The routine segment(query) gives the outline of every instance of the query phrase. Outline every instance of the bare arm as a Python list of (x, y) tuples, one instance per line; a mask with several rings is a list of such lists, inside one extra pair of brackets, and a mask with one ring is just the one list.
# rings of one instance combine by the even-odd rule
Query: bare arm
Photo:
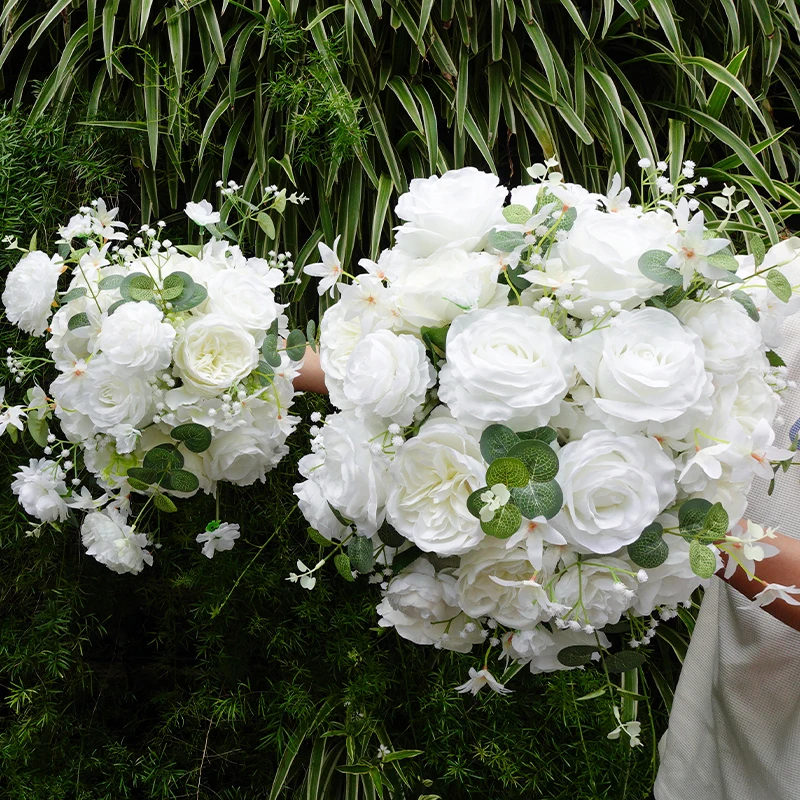
[[(777, 538), (769, 541), (781, 551), (777, 554), (756, 564), (756, 574), (762, 581), (784, 585), (800, 585), (800, 540), (776, 532)], [(763, 607), (770, 614), (800, 632), (800, 606), (790, 605), (779, 598)], [(738, 567), (727, 582), (745, 596), (752, 600), (764, 587), (761, 582), (751, 580), (741, 567)], [(722, 553), (723, 561), (727, 561), (727, 555)], [(721, 572), (717, 574), (724, 580)]]
[(307, 347), (306, 350), (303, 364), (299, 375), (294, 381), (294, 387), (299, 391), (307, 391), (322, 394), (328, 393), (325, 383), (324, 374), (320, 365), (319, 352)]

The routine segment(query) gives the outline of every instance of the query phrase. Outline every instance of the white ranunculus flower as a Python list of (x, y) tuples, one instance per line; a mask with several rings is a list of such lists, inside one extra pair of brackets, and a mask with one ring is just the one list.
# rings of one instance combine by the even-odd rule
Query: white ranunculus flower
[(629, 562), (617, 557), (604, 556), (592, 558), (590, 562), (581, 563), (573, 561), (556, 583), (553, 589), (554, 600), (569, 608), (576, 608), (572, 617), (582, 624), (588, 624), (598, 629), (619, 621), (623, 613), (630, 609), (635, 602), (637, 583), (635, 575), (638, 569)]
[(298, 506), (301, 512), (310, 525), (326, 538), (330, 540), (341, 540), (350, 529), (341, 523), (332, 512), (318, 485), (310, 480), (305, 480), (294, 485), (294, 493), (298, 500)]
[(597, 646), (598, 636), (601, 646), (610, 647), (610, 640), (600, 631), (593, 633), (586, 633), (582, 631), (564, 630), (556, 629), (544, 636), (546, 632), (538, 628), (532, 633), (525, 632), (515, 633), (508, 650), (512, 654), (517, 651), (530, 653), (530, 659), (529, 666), (531, 673), (536, 674), (575, 669), (575, 667), (566, 667), (557, 660), (558, 653), (566, 647), (579, 645), (588, 646)]
[(258, 364), (259, 354), (253, 335), (237, 322), (221, 314), (209, 314), (192, 320), (178, 337), (174, 355), (177, 376), (181, 378), (187, 390), (201, 396), (213, 396), (237, 383), (251, 373)]
[(641, 431), (680, 437), (711, 413), (710, 397), (714, 387), (705, 369), (703, 344), (697, 334), (681, 325), (680, 321), (667, 311), (652, 307), (620, 314), (609, 327), (586, 334), (573, 341), (575, 365), (588, 387), (578, 387), (571, 395), (583, 405), (587, 415), (619, 433)]
[(406, 223), (398, 228), (396, 235), (397, 248), (415, 257), (426, 257), (444, 248), (458, 248), (467, 252), (476, 249), (493, 226), (504, 223), (502, 211), (507, 192), (495, 175), (483, 172), (471, 167), (446, 172), (441, 178), (435, 175), (426, 179), (415, 179), (411, 181), (408, 192), (400, 196), (394, 213)]
[(146, 563), (149, 567), (153, 562), (152, 556), (145, 548), (150, 544), (145, 533), (135, 533), (133, 528), (125, 523), (124, 517), (110, 509), (90, 513), (85, 517), (81, 530), (82, 541), (87, 550), (87, 554), (91, 555), (102, 564), (118, 574), (132, 573), (139, 574)]
[(97, 355), (87, 365), (85, 378), (80, 384), (83, 392), (76, 405), (76, 410), (88, 416), (98, 431), (105, 432), (122, 424), (129, 425), (137, 429), (148, 422), (153, 410), (153, 389), (143, 374), (129, 371), (112, 362), (104, 355)]
[(448, 250), (428, 259), (421, 259), (411, 262), (399, 275), (391, 285), (395, 304), (404, 324), (402, 329), (416, 334), (422, 326), (438, 327), (450, 322), (467, 310), (488, 307), (507, 306), (508, 286), (497, 284), (501, 264), (498, 257), (488, 253), (465, 253), (460, 250)]
[(203, 226), (220, 223), (220, 213), (214, 211), (212, 205), (206, 200), (202, 200), (198, 202), (186, 202), (185, 212), (188, 217), (197, 224)]
[(369, 334), (355, 347), (349, 360), (343, 384), (343, 391), (359, 416), (373, 415), (406, 426), (412, 422), (414, 414), (424, 401), (427, 390), (436, 383), (436, 373), (427, 357), (424, 346), (420, 340), (408, 334), (397, 335), (387, 330), (380, 330)]
[(565, 240), (557, 245), (557, 252), (567, 277), (571, 273), (587, 283), (588, 297), (576, 301), (571, 314), (577, 318), (588, 319), (592, 316), (591, 308), (599, 304), (607, 306), (614, 300), (627, 309), (637, 306), (644, 300), (663, 292), (664, 286), (644, 276), (638, 266), (639, 257), (648, 250), (664, 250), (668, 238), (674, 230), (674, 224), (670, 215), (661, 211), (640, 215), (633, 213), (607, 213), (592, 209), (579, 215)]
[(260, 347), (272, 322), (276, 319), (283, 307), (276, 304), (272, 288), (273, 283), (269, 278), (261, 277), (253, 269), (244, 268), (222, 270), (208, 280), (208, 307), (210, 312), (235, 320), (255, 337), (256, 345)]
[(123, 303), (111, 316), (104, 317), (97, 341), (97, 347), (111, 362), (134, 371), (139, 370), (149, 372), (166, 369), (172, 362), (172, 348), (175, 338), (175, 328), (164, 320), (162, 311), (156, 306), (148, 302)]
[(325, 383), (332, 402), (339, 408), (350, 408), (351, 404), (344, 395), (343, 385), (349, 359), (355, 347), (370, 330), (364, 330), (364, 317), (357, 315), (349, 315), (347, 305), (341, 301), (327, 309), (320, 323), (320, 363), (325, 376)]
[(721, 297), (706, 303), (683, 301), (673, 311), (684, 325), (698, 335), (704, 346), (704, 358), (706, 369), (714, 374), (716, 384), (734, 381), (760, 362), (763, 350), (761, 329), (757, 323), (749, 317), (741, 304), (731, 298)]
[(560, 469), (557, 478), (564, 494), (564, 507), (552, 523), (580, 552), (607, 554), (635, 541), (641, 533), (676, 497), (674, 462), (664, 453), (657, 440), (638, 435), (617, 436), (607, 431), (590, 431), (580, 440), (568, 443), (559, 452)]
[(42, 336), (46, 331), (51, 314), (59, 277), (63, 269), (63, 260), (57, 254), (49, 258), (45, 252), (33, 251), (24, 256), (9, 273), (2, 296), (2, 302), (6, 311), (7, 318), (25, 332), (35, 336)]
[(424, 558), (419, 558), (401, 573), (392, 578), (377, 609), (380, 616), (379, 625), (383, 627), (394, 627), (400, 636), (418, 644), (427, 645), (439, 644), (443, 648), (468, 653), (474, 645), (483, 641), (479, 627), (473, 623), (472, 630), (468, 630), (469, 618), (462, 614), (456, 600), (456, 581), (447, 569), (437, 573), (433, 566)]
[(314, 452), (303, 457), (299, 463), (300, 474), (317, 485), (323, 497), (347, 519), (354, 521), (360, 535), (373, 536), (384, 521), (388, 478), (389, 457), (380, 449), (380, 437), (385, 431), (383, 424), (370, 419), (358, 419), (353, 412), (341, 412), (327, 417), (321, 431), (312, 444)]
[(53, 461), (46, 459), (30, 459), (28, 466), (20, 466), (19, 471), (14, 474), (14, 480), (11, 485), (11, 490), (18, 498), (20, 504), (28, 514), (44, 522), (64, 521), (70, 512), (64, 498), (67, 492), (64, 471)]
[(462, 555), (458, 572), (458, 604), (469, 616), (476, 617), (490, 616), (504, 626), (520, 629), (532, 629), (538, 622), (550, 619), (552, 615), (547, 595), (541, 584), (537, 569), (532, 562), (524, 538), (514, 537), (516, 544), (509, 547), (506, 540), (485, 537), (478, 545)]
[(398, 447), (391, 469), (390, 489), (386, 505), (387, 517), (396, 530), (424, 551), (446, 556), (467, 552), (484, 537), (478, 520), (467, 510), (466, 503), (471, 493), (485, 485), (485, 468), (478, 441), (459, 423), (447, 415), (444, 409), (438, 409), (420, 429), (419, 434)]
[(558, 412), (560, 404), (570, 388), (573, 368), (572, 345), (543, 317), (527, 307), (512, 306), (499, 309), (475, 311), (454, 320), (447, 335), (447, 361), (440, 373), (440, 397), (449, 407), (454, 417), (468, 426), (482, 428), (491, 423), (503, 423), (516, 430), (525, 430), (544, 425)]

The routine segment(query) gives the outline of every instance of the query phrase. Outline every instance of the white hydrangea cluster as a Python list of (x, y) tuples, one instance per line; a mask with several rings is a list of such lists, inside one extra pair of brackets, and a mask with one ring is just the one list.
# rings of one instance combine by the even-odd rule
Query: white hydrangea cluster
[[(163, 512), (176, 510), (171, 497), (188, 497), (200, 489), (214, 495), (218, 481), (246, 486), (262, 480), (288, 451), (285, 442), (298, 420), (290, 411), (294, 395), (292, 384), (305, 349), (305, 339), (284, 345), (289, 323), (276, 294), (293, 265), (289, 257), (247, 258), (232, 240), (233, 228), (219, 228), (220, 216), (207, 201), (187, 204), (186, 215), (212, 235), (203, 244), (177, 247), (166, 237), (165, 224), (145, 225), (128, 241), (127, 227), (98, 199), (59, 229), (59, 254), (51, 256), (35, 249), (25, 254), (8, 277), (2, 299), (8, 318), (32, 335), (43, 336), (58, 374), (46, 393), (36, 386), (25, 405), (3, 407), (1, 427), (20, 431), (26, 424), (49, 458), (21, 468), (12, 487), (26, 511), (41, 522), (63, 522), (71, 507), (90, 512), (83, 523), (82, 537), (89, 553), (117, 572), (138, 572), (151, 561), (146, 534), (139, 532), (141, 512), (130, 526), (127, 522), (132, 491)], [(207, 556), (234, 545), (224, 526), (198, 540)], [(101, 502), (80, 496), (85, 468), (103, 495)], [(272, 187), (259, 212), (284, 209), (287, 197)], [(26, 359), (9, 354), (8, 367), (20, 383), (26, 373)], [(64, 436), (60, 440), (47, 426), (56, 419)]]
[[(499, 656), (529, 665), (536, 673), (586, 664), (610, 645), (602, 630), (630, 617), (632, 648), (650, 642), (659, 619), (669, 618), (719, 568), (722, 549), (734, 560), (771, 556), (770, 531), (738, 527), (754, 475), (771, 477), (774, 463), (794, 458), (788, 442), (775, 442), (773, 427), (787, 383), (772, 348), (780, 344), (781, 321), (800, 308), (800, 240), (790, 239), (765, 250), (759, 239), (747, 255), (735, 255), (724, 224), (747, 203), (732, 204), (729, 190), (704, 208), (694, 192), (707, 184), (689, 161), (673, 185), (665, 176), (666, 165), (644, 163), (653, 200), (636, 206), (616, 175), (606, 196), (565, 182), (553, 161), (531, 168), (532, 183), (509, 192), (494, 175), (467, 168), (413, 182), (395, 209), (402, 221), (393, 246), (353, 278), (332, 249), (320, 244), (322, 261), (305, 269), (338, 298), (321, 321), (321, 359), (335, 411), (318, 428), (295, 490), (313, 533), (338, 542), (336, 567), (346, 577), (391, 565), (393, 578), (379, 572), (371, 582), (381, 583), (380, 624), (415, 642), (463, 652), (487, 641)], [(462, 691), (474, 691), (493, 682), (475, 670)], [(706, 215), (722, 207), (725, 220)]]

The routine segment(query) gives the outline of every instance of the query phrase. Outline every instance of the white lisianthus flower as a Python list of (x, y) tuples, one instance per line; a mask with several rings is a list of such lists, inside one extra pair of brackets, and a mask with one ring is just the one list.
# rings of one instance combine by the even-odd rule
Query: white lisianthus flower
[(220, 213), (214, 211), (212, 205), (206, 200), (202, 200), (198, 202), (187, 202), (185, 209), (185, 213), (192, 221), (201, 226), (205, 226), (211, 224), (218, 224), (221, 220)]
[(392, 578), (377, 609), (380, 627), (394, 627), (400, 636), (417, 644), (428, 645), (437, 644), (443, 648), (465, 653), (470, 651), (474, 645), (484, 641), (476, 625), (472, 625), (472, 631), (466, 629), (470, 619), (460, 611), (456, 599), (455, 579), (449, 570), (442, 570), (437, 574), (433, 566), (424, 558), (419, 558), (401, 573)]
[(9, 273), (2, 296), (2, 301), (9, 321), (16, 325), (23, 331), (35, 336), (41, 336), (45, 333), (51, 315), (59, 277), (64, 267), (63, 261), (59, 255), (48, 257), (46, 253), (39, 251), (33, 251), (24, 256)]
[(676, 497), (675, 466), (655, 439), (637, 435), (617, 436), (607, 431), (590, 431), (580, 440), (568, 443), (559, 452), (559, 472), (557, 478), (564, 494), (564, 506), (552, 523), (580, 552), (608, 554), (638, 539), (641, 533)]
[(396, 232), (397, 248), (417, 258), (425, 258), (444, 248), (457, 248), (468, 252), (477, 248), (493, 226), (504, 223), (502, 211), (507, 192), (495, 175), (483, 172), (471, 167), (446, 172), (441, 178), (435, 175), (429, 178), (412, 180), (408, 192), (400, 196), (395, 212), (399, 218), (406, 221)]
[(202, 544), (202, 554), (210, 559), (213, 558), (216, 552), (228, 551), (232, 549), (236, 539), (240, 538), (240, 527), (237, 523), (218, 522), (208, 524), (205, 531), (197, 535), (196, 539), (197, 543)]
[(645, 300), (664, 291), (663, 285), (649, 279), (639, 270), (638, 261), (642, 254), (649, 250), (663, 250), (674, 227), (671, 217), (662, 211), (640, 215), (633, 213), (606, 213), (596, 210), (590, 210), (578, 216), (566, 239), (556, 247), (566, 275), (586, 282), (587, 298), (576, 301), (570, 313), (580, 319), (590, 319), (592, 306), (616, 301), (625, 309), (633, 308)]
[(104, 355), (97, 355), (88, 363), (83, 380), (79, 383), (82, 393), (74, 409), (89, 417), (97, 430), (101, 432), (107, 432), (119, 425), (128, 425), (138, 429), (149, 420), (153, 407), (153, 390), (143, 374), (129, 371), (119, 365), (112, 362)]
[(67, 493), (64, 471), (53, 461), (45, 459), (30, 459), (28, 466), (21, 466), (18, 472), (14, 474), (14, 480), (11, 485), (11, 490), (18, 498), (20, 504), (28, 514), (44, 522), (64, 521), (70, 512), (64, 497)]
[(349, 360), (343, 384), (343, 392), (356, 411), (357, 416), (374, 415), (404, 426), (412, 422), (414, 414), (424, 401), (427, 390), (435, 384), (436, 376), (421, 340), (406, 334), (397, 335), (387, 330), (380, 330), (369, 334), (355, 347)]
[(715, 384), (734, 381), (760, 362), (763, 350), (761, 330), (757, 322), (751, 319), (741, 304), (729, 298), (721, 297), (706, 303), (683, 301), (673, 311), (685, 326), (695, 332), (703, 343), (705, 367), (715, 375)]
[(135, 533), (133, 528), (125, 523), (125, 517), (110, 508), (103, 511), (96, 511), (85, 516), (81, 529), (82, 542), (87, 549), (87, 554), (92, 556), (99, 562), (118, 574), (132, 573), (137, 574), (143, 570), (145, 564), (152, 565), (153, 559), (151, 554), (145, 549), (150, 543), (145, 533)]
[(693, 428), (695, 422), (708, 416), (712, 410), (710, 401), (713, 385), (705, 369), (703, 343), (694, 332), (682, 326), (678, 319), (668, 312), (653, 307), (629, 312), (622, 312), (610, 327), (589, 333), (574, 340), (573, 349), (576, 367), (588, 387), (578, 387), (571, 396), (583, 406), (587, 415), (619, 433), (642, 431), (679, 437)]
[(149, 372), (166, 369), (172, 361), (172, 347), (175, 340), (175, 328), (164, 320), (162, 311), (156, 306), (148, 302), (123, 303), (111, 316), (104, 317), (97, 341), (97, 347), (112, 362), (122, 367)]
[(451, 324), (447, 337), (447, 361), (440, 373), (440, 397), (449, 406), (454, 417), (468, 426), (482, 428), (491, 423), (503, 423), (516, 430), (525, 430), (544, 425), (558, 412), (561, 401), (569, 390), (573, 372), (572, 345), (548, 321), (529, 308), (514, 306), (500, 309), (476, 311), (458, 318)]
[(391, 469), (389, 494), (386, 505), (387, 517), (396, 530), (424, 551), (446, 556), (466, 553), (484, 537), (478, 520), (467, 510), (466, 503), (470, 494), (485, 485), (485, 468), (477, 440), (458, 422), (438, 409), (420, 429), (419, 434), (398, 447)]
[(243, 268), (222, 270), (208, 280), (208, 308), (210, 312), (234, 320), (254, 336), (257, 348), (261, 346), (267, 331), (283, 307), (276, 304), (270, 277), (263, 277), (250, 268)]
[(421, 326), (438, 327), (448, 323), (469, 310), (488, 307), (507, 306), (508, 286), (497, 284), (501, 264), (498, 257), (488, 253), (465, 253), (460, 250), (448, 250), (428, 259), (420, 259), (409, 263), (391, 284), (394, 302), (407, 332), (418, 333)]
[(303, 457), (298, 464), (300, 474), (317, 485), (323, 497), (345, 518), (354, 522), (360, 535), (373, 536), (384, 521), (388, 477), (389, 457), (382, 452), (379, 443), (385, 430), (384, 425), (373, 420), (356, 418), (352, 412), (341, 412), (327, 417), (320, 433), (313, 442), (314, 452)]
[(588, 624), (598, 629), (619, 621), (623, 613), (632, 607), (636, 599), (637, 581), (635, 575), (637, 569), (632, 564), (617, 557), (599, 556), (586, 563), (574, 561), (568, 567), (553, 588), (554, 601), (574, 610), (571, 616), (582, 624)]
[(190, 392), (202, 396), (213, 396), (237, 383), (251, 373), (258, 364), (259, 354), (253, 335), (236, 321), (220, 314), (210, 314), (192, 320), (178, 337), (174, 353), (176, 375), (182, 379), (185, 388)]

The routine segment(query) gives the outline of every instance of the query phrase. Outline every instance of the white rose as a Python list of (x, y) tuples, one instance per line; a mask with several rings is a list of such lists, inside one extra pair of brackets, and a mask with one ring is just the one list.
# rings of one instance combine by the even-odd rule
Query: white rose
[(141, 572), (145, 564), (152, 565), (153, 557), (145, 548), (149, 543), (146, 533), (135, 533), (133, 528), (125, 523), (123, 517), (112, 510), (102, 512), (92, 512), (85, 517), (81, 530), (82, 541), (87, 550), (87, 554), (91, 555), (101, 563), (118, 574), (132, 573), (137, 574)]
[(68, 516), (69, 510), (63, 497), (67, 492), (65, 482), (65, 473), (55, 462), (45, 459), (29, 459), (29, 466), (22, 466), (14, 475), (14, 480), (11, 485), (11, 490), (18, 498), (20, 504), (28, 514), (44, 522), (64, 521)]
[(412, 180), (408, 192), (399, 198), (395, 213), (406, 223), (398, 228), (396, 235), (397, 248), (415, 257), (426, 257), (441, 249), (451, 247), (467, 251), (475, 250), (494, 225), (503, 223), (502, 209), (507, 192), (495, 175), (483, 172), (471, 167), (446, 172), (441, 178), (435, 175), (429, 178)]
[(576, 401), (584, 405), (587, 415), (619, 433), (645, 431), (680, 437), (711, 413), (710, 396), (714, 387), (705, 369), (703, 343), (694, 332), (682, 326), (678, 319), (665, 310), (646, 308), (630, 312), (622, 312), (610, 326), (575, 339), (573, 343), (575, 365), (588, 387), (580, 387), (572, 393)]
[(437, 644), (443, 648), (468, 653), (473, 645), (483, 641), (479, 626), (472, 624), (472, 630), (465, 629), (470, 623), (469, 618), (462, 614), (456, 602), (455, 579), (446, 569), (437, 574), (433, 566), (425, 558), (419, 558), (401, 573), (392, 578), (377, 609), (380, 616), (379, 625), (383, 627), (394, 627), (400, 636), (418, 644), (427, 645)]
[(641, 533), (676, 497), (675, 467), (671, 459), (665, 454), (656, 440), (642, 436), (618, 436), (606, 431), (590, 431), (580, 440), (568, 443), (559, 452), (559, 472), (556, 478), (564, 494), (564, 506), (552, 523), (580, 552), (607, 554), (635, 541)]
[(33, 251), (24, 256), (9, 273), (2, 296), (2, 300), (8, 319), (26, 333), (36, 336), (42, 336), (46, 331), (49, 319), (53, 311), (52, 306), (57, 288), (58, 279), (63, 269), (63, 260), (57, 254), (49, 258), (45, 252)]
[(310, 480), (305, 480), (294, 485), (294, 493), (298, 499), (298, 507), (310, 526), (317, 530), (321, 535), (330, 540), (341, 540), (350, 528), (342, 524), (332, 512), (318, 485)]
[(373, 415), (406, 426), (412, 422), (414, 414), (423, 403), (427, 390), (436, 383), (436, 373), (427, 357), (423, 343), (413, 336), (405, 334), (397, 335), (387, 330), (381, 330), (367, 335), (354, 349), (349, 361), (343, 385), (344, 394), (354, 407), (358, 416)]
[(532, 629), (538, 622), (550, 619), (553, 613), (545, 591), (539, 581), (538, 571), (532, 562), (524, 538), (514, 537), (516, 544), (509, 547), (507, 541), (485, 537), (477, 546), (461, 556), (458, 574), (458, 604), (470, 617), (490, 616), (503, 626), (521, 629)]
[(759, 362), (763, 348), (761, 330), (757, 322), (751, 319), (740, 303), (729, 298), (722, 297), (706, 303), (683, 301), (673, 311), (685, 326), (695, 332), (703, 343), (706, 369), (715, 375), (716, 383), (734, 381)]
[(575, 301), (574, 309), (570, 313), (577, 318), (590, 319), (592, 307), (599, 304), (607, 306), (614, 300), (629, 310), (645, 300), (664, 291), (664, 286), (644, 276), (638, 266), (639, 257), (648, 250), (664, 250), (668, 238), (675, 228), (670, 216), (664, 212), (652, 212), (639, 216), (634, 213), (606, 213), (596, 210), (590, 210), (578, 216), (566, 240), (558, 244), (557, 252), (567, 277), (571, 273), (586, 282), (589, 297)]
[(553, 587), (554, 600), (569, 608), (576, 608), (573, 618), (582, 624), (589, 624), (598, 629), (619, 621), (621, 617), (635, 603), (637, 582), (634, 576), (638, 570), (632, 564), (617, 557), (604, 556), (592, 558), (591, 562), (581, 562), (580, 569), (573, 562)]
[(447, 335), (447, 361), (440, 373), (440, 398), (447, 403), (454, 417), (468, 426), (482, 428), (491, 423), (503, 423), (516, 430), (525, 430), (544, 425), (558, 412), (560, 404), (570, 387), (573, 368), (572, 345), (548, 321), (529, 308), (512, 306), (499, 309), (475, 311), (454, 320)]
[(79, 383), (83, 393), (78, 399), (75, 409), (87, 415), (92, 421), (98, 431), (105, 432), (121, 424), (129, 425), (137, 429), (150, 420), (153, 408), (153, 389), (143, 374), (131, 372), (110, 361), (103, 355), (97, 355), (88, 363), (84, 380)]
[(174, 355), (176, 372), (188, 390), (202, 396), (213, 396), (237, 383), (251, 373), (258, 364), (259, 354), (253, 335), (235, 321), (219, 314), (210, 314), (192, 320), (179, 336)]
[(211, 312), (235, 320), (255, 337), (256, 346), (260, 346), (271, 324), (278, 316), (282, 307), (275, 303), (271, 279), (259, 276), (253, 269), (224, 269), (208, 280), (208, 307)]
[(381, 451), (379, 441), (385, 430), (383, 425), (368, 419), (358, 420), (352, 412), (341, 412), (327, 417), (321, 431), (312, 444), (314, 451), (300, 460), (299, 469), (301, 475), (315, 483), (319, 488), (323, 497), (347, 519), (354, 521), (360, 535), (373, 536), (385, 520), (385, 507), (387, 490), (389, 458)]
[(505, 306), (507, 302), (508, 285), (497, 285), (500, 266), (498, 257), (488, 253), (465, 253), (460, 250), (448, 250), (428, 259), (415, 260), (408, 265), (391, 284), (394, 302), (408, 332), (417, 333), (422, 326), (437, 327), (447, 324), (467, 310), (488, 307)]
[(600, 630), (595, 633), (587, 633), (580, 631), (554, 629), (550, 634), (538, 627), (534, 632), (524, 632), (514, 633), (509, 649), (510, 654), (516, 651), (530, 652), (529, 668), (532, 674), (536, 674), (575, 669), (575, 667), (564, 666), (558, 659), (558, 653), (567, 647), (579, 645), (596, 647), (598, 638), (602, 647), (610, 647), (610, 641)]
[(157, 306), (147, 302), (124, 303), (110, 316), (104, 317), (97, 341), (97, 347), (111, 362), (133, 370), (140, 370), (148, 372), (165, 369), (170, 365), (172, 358), (172, 348), (175, 338), (175, 330), (168, 322), (164, 321), (163, 314)]
[(418, 435), (398, 447), (391, 469), (391, 486), (386, 505), (387, 517), (396, 530), (424, 551), (446, 556), (464, 553), (477, 544), (484, 536), (477, 519), (467, 510), (466, 503), (471, 493), (485, 485), (485, 468), (478, 441), (459, 423), (438, 409), (420, 429)]

